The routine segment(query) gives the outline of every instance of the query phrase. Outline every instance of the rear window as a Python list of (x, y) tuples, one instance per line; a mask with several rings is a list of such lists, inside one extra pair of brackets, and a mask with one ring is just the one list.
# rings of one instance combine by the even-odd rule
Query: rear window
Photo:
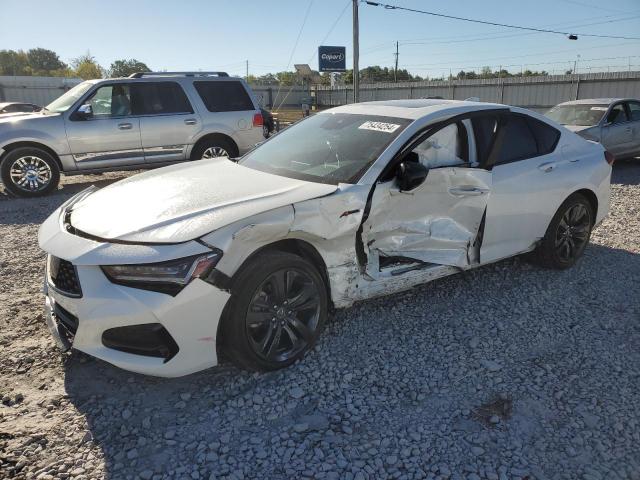
[(509, 115), (507, 123), (503, 126), (504, 132), (503, 141), (497, 159), (496, 164), (500, 164), (507, 163), (518, 160), (533, 157), (538, 155), (538, 149), (536, 140), (524, 117), (516, 115)]
[(527, 116), (527, 121), (535, 138), (538, 148), (538, 155), (545, 155), (551, 153), (555, 148), (560, 136), (560, 132), (551, 126), (543, 122)]
[(193, 113), (193, 110), (183, 90), (180, 85), (174, 82), (160, 82), (146, 83), (131, 84), (134, 115), (157, 115), (183, 113)]
[(194, 85), (204, 104), (208, 111), (212, 112), (241, 111), (254, 110), (254, 106), (252, 100), (243, 86), (239, 81), (195, 81)]

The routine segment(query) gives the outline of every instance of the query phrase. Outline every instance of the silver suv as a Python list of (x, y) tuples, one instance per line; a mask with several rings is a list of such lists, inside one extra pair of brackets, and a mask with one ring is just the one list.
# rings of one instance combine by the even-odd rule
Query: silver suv
[(263, 117), (248, 85), (240, 78), (230, 77), (224, 72), (148, 72), (134, 74), (127, 78), (84, 81), (37, 113), (0, 119), (0, 174), (6, 189), (14, 195), (28, 197), (44, 195), (57, 188), (61, 172), (68, 175), (130, 169), (151, 168), (182, 161), (223, 156), (238, 157), (263, 140)]

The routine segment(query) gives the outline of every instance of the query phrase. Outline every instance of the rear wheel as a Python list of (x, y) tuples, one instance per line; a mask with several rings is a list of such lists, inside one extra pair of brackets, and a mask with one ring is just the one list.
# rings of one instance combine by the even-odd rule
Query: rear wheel
[(323, 278), (313, 265), (299, 256), (282, 252), (267, 252), (250, 261), (239, 273), (234, 282), (234, 292), (224, 318), (222, 328), (222, 340), (226, 351), (235, 362), (241, 366), (253, 370), (274, 370), (288, 366), (304, 356), (306, 352), (314, 346), (326, 319), (328, 307), (328, 297)]
[(60, 178), (60, 169), (55, 159), (47, 151), (33, 147), (22, 147), (9, 151), (4, 157), (0, 166), (0, 175), (5, 187), (11, 194), (21, 197), (35, 197), (45, 195), (56, 189)]
[(591, 204), (583, 195), (577, 193), (570, 196), (560, 207), (553, 218), (540, 244), (534, 253), (536, 262), (548, 268), (565, 269), (573, 266), (582, 255), (589, 241), (590, 236), (594, 221), (594, 214)]
[(208, 159), (222, 157), (234, 158), (238, 156), (238, 149), (233, 143), (226, 139), (221, 137), (219, 138), (213, 137), (204, 141), (195, 147), (191, 155), (191, 160)]

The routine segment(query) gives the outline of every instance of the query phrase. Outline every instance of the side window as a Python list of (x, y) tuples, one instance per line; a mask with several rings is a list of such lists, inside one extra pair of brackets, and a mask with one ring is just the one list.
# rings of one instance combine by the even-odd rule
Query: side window
[(91, 105), (94, 118), (116, 117), (123, 116), (127, 116), (131, 114), (131, 99), (129, 85), (120, 85), (116, 84), (99, 87), (96, 91), (85, 104), (89, 103)]
[(413, 153), (417, 154), (418, 161), (428, 168), (432, 168), (461, 165), (466, 163), (468, 158), (466, 135), (466, 129), (460, 124), (450, 124), (431, 135), (413, 149)]
[(240, 111), (254, 110), (254, 106), (252, 101), (242, 84), (238, 81), (195, 81), (194, 85), (196, 89), (207, 109), (211, 112)]
[(640, 102), (628, 102), (630, 116), (630, 120), (633, 121), (640, 121)]
[(622, 103), (618, 103), (611, 109), (607, 117), (607, 122), (613, 124), (624, 123), (628, 120), (626, 112)]
[(536, 141), (538, 149), (538, 155), (545, 155), (551, 153), (555, 148), (560, 137), (560, 132), (551, 126), (543, 122), (531, 117), (527, 117), (526, 119)]
[(137, 115), (159, 115), (189, 113), (193, 113), (193, 110), (181, 86), (175, 82), (143, 82), (132, 85), (134, 105), (133, 112)]
[(476, 146), (477, 156), (477, 161), (484, 165), (490, 154), (497, 135), (498, 127), (498, 116), (494, 115), (486, 115), (472, 118), (471, 121), (473, 129)]
[(500, 151), (497, 154), (495, 165), (533, 157), (538, 155), (538, 149), (536, 141), (530, 129), (524, 116), (514, 115), (512, 114), (507, 116), (506, 124), (501, 129), (501, 135), (502, 139)]

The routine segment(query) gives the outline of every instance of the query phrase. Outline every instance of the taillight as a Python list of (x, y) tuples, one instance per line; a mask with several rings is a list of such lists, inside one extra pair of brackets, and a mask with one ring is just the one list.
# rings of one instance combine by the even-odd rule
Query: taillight
[(613, 165), (613, 164), (615, 160), (615, 156), (610, 152), (606, 150), (605, 149), (604, 155), (605, 159), (609, 165)]
[(261, 113), (256, 113), (253, 118), (253, 126), (255, 127), (259, 127), (263, 126), (263, 117)]

